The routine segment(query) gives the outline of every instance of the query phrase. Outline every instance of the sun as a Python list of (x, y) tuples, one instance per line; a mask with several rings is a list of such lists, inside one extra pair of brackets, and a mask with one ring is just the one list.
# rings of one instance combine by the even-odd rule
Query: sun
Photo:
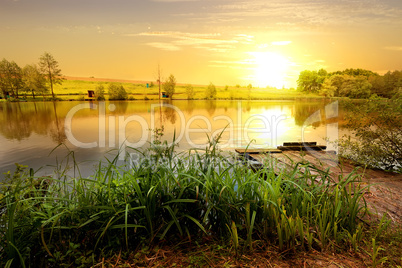
[(287, 86), (286, 75), (289, 68), (290, 64), (289, 60), (282, 56), (281, 54), (273, 52), (249, 52), (250, 55), (254, 56), (254, 59), (252, 61), (254, 65), (254, 75), (252, 75), (252, 80), (260, 87), (272, 86), (280, 89)]

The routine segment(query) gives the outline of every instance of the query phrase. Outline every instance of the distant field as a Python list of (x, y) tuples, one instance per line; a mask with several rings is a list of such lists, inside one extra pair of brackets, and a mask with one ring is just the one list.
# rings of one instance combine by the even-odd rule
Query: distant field
[[(96, 86), (100, 84), (104, 86), (106, 93), (109, 84), (114, 82), (121, 83), (126, 90), (129, 96), (129, 99), (158, 99), (158, 85), (154, 81), (154, 86), (147, 88), (147, 82), (141, 81), (134, 81), (110, 79), (92, 78), (77, 78), (69, 77), (60, 85), (56, 85), (54, 88), (54, 93), (63, 99), (78, 99), (87, 96), (87, 90), (95, 90)], [(320, 98), (322, 97), (314, 94), (308, 95), (299, 92), (293, 89), (259, 88), (253, 88), (250, 90), (245, 87), (230, 86), (226, 87), (221, 87), (217, 86), (217, 99), (283, 99), (308, 98)], [(176, 87), (173, 99), (187, 99), (188, 97), (186, 93), (185, 85), (179, 84)], [(204, 99), (207, 86), (193, 85), (195, 95), (194, 99)], [(152, 83), (148, 81), (149, 85)]]

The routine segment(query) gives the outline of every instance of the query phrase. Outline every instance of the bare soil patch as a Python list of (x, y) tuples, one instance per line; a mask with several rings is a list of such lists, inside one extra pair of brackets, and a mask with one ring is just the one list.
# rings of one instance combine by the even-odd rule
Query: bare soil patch
[(136, 252), (124, 259), (120, 254), (106, 261), (99, 263), (99, 267), (251, 267), (282, 267), (286, 268), (303, 267), (322, 267), (333, 268), (346, 267), (361, 268), (371, 266), (371, 261), (368, 255), (355, 253), (351, 251), (341, 253), (337, 253), (328, 251), (325, 252), (315, 251), (293, 253), (289, 252), (281, 254), (274, 248), (260, 248), (250, 252), (245, 252), (236, 256), (233, 250), (229, 248), (222, 248), (204, 244), (206, 245), (195, 245), (189, 246), (185, 249), (179, 249), (167, 246), (150, 250), (146, 252)]

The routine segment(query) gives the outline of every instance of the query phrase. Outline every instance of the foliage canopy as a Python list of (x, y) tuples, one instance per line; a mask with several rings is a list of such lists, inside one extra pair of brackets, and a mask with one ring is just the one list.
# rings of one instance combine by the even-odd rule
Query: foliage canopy
[(0, 63), (0, 88), (2, 91), (4, 97), (7, 93), (16, 98), (18, 98), (19, 91), (23, 88), (22, 69), (13, 61), (10, 62), (5, 59), (3, 59)]
[(299, 91), (310, 93), (318, 93), (321, 95), (328, 97), (344, 97), (365, 99), (375, 95), (387, 98), (391, 98), (397, 93), (402, 91), (402, 71), (398, 71), (388, 72), (383, 76), (371, 71), (362, 69), (346, 69), (343, 71), (338, 71), (331, 73), (327, 73), (323, 68), (318, 71), (314, 71), (306, 70), (301, 72), (297, 81)]
[(33, 64), (31, 65), (27, 65), (22, 69), (23, 73), (23, 79), (24, 83), (25, 91), (30, 91), (32, 94), (33, 98), (35, 98), (35, 92), (38, 94), (42, 94), (42, 95), (48, 91), (47, 87), (46, 86), (46, 80), (44, 76), (40, 71), (37, 65)]

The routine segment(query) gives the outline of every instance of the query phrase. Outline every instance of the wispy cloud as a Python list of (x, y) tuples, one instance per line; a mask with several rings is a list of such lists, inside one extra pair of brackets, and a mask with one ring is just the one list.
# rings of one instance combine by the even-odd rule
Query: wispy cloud
[(150, 0), (153, 2), (195, 2), (200, 0)]
[(236, 65), (255, 64), (252, 61), (248, 60), (230, 61), (232, 60), (212, 60), (209, 62), (216, 64), (223, 64)]
[(154, 31), (152, 32), (145, 32), (134, 34), (125, 34), (125, 36), (163, 36), (175, 38), (186, 39), (192, 38), (195, 39), (208, 39), (220, 37), (222, 35), (219, 33), (210, 33), (206, 34), (198, 33), (190, 33), (175, 31)]
[(210, 62), (209, 67), (220, 68), (236, 69), (241, 70), (253, 70), (254, 68), (255, 62), (251, 60), (246, 59), (244, 60), (233, 61), (231, 60), (212, 60), (208, 62)]
[(178, 51), (182, 49), (180, 47), (170, 43), (156, 42), (151, 42), (146, 44), (152, 47), (168, 51)]
[(189, 39), (182, 39), (174, 42), (177, 44), (186, 45), (195, 45), (208, 44), (212, 45), (225, 44), (230, 44), (239, 43), (235, 40), (231, 40), (217, 39), (211, 39), (205, 38), (207, 39), (199, 38), (193, 38)]
[(387, 50), (400, 51), (402, 51), (402, 46), (389, 46), (384, 48)]
[[(145, 32), (134, 34), (125, 34), (125, 36), (140, 36), (160, 38), (168, 38), (173, 40), (165, 42), (154, 42), (146, 43), (150, 46), (157, 48), (173, 51), (180, 50), (182, 46), (191, 46), (195, 48), (210, 50), (210, 51), (225, 52), (236, 47), (234, 45), (242, 41), (235, 39), (237, 38), (227, 39), (222, 38), (221, 33), (193, 33), (173, 31), (162, 31), (160, 32)], [(250, 38), (250, 36), (244, 36), (245, 39)]]
[(253, 43), (254, 41), (254, 36), (245, 34), (237, 34), (235, 37), (235, 39), (241, 41), (239, 42), (249, 43)]
[(294, 1), (270, 0), (272, 1), (261, 0), (256, 0), (254, 1), (239, 1), (235, 4), (218, 4), (214, 7), (220, 11), (214, 14), (217, 18), (224, 17), (249, 18), (251, 20), (258, 18), (259, 25), (266, 25), (269, 21), (278, 27), (285, 27), (289, 28), (296, 27), (310, 27), (313, 25), (316, 27), (346, 25), (367, 24), (376, 24), (380, 23), (398, 25), (402, 22), (402, 4), (397, 5), (393, 4), (389, 1), (365, 0), (345, 1), (347, 0), (335, 1), (320, 0), (316, 1), (306, 0)]
[(292, 43), (292, 41), (275, 41), (270, 43), (273, 45), (276, 46), (284, 46), (288, 45)]

